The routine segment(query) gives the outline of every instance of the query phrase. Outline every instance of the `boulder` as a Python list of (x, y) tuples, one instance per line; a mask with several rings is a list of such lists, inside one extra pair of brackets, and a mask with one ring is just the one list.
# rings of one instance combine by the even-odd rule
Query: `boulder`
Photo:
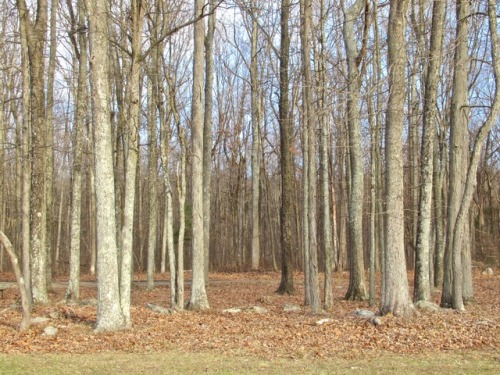
[(292, 304), (285, 304), (283, 310), (285, 312), (301, 312), (302, 310), (300, 306)]
[(42, 336), (52, 337), (56, 336), (58, 332), (58, 328), (51, 326), (47, 326), (44, 330)]

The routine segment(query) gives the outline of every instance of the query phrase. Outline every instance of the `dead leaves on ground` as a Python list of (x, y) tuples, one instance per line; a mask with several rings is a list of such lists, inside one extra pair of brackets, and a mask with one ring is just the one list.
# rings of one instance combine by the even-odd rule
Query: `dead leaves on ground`
[[(273, 273), (212, 274), (208, 292), (211, 310), (204, 312), (181, 311), (168, 316), (146, 308), (147, 303), (168, 307), (169, 287), (166, 282), (159, 282), (155, 291), (146, 291), (143, 284), (133, 289), (132, 306), (133, 329), (111, 333), (93, 333), (97, 308), (92, 305), (71, 305), (61, 302), (54, 302), (48, 306), (35, 306), (33, 317), (45, 317), (49, 319), (33, 325), (27, 332), (18, 332), (17, 325), (21, 318), (20, 309), (12, 307), (18, 298), (16, 289), (6, 291), (5, 298), (0, 300), (0, 351), (7, 353), (60, 353), (127, 352), (157, 352), (175, 348), (191, 352), (208, 351), (238, 355), (254, 355), (265, 358), (308, 358), (355, 357), (375, 355), (381, 352), (408, 354), (430, 351), (481, 349), (499, 350), (500, 344), (500, 324), (498, 312), (500, 305), (500, 289), (498, 276), (475, 274), (476, 303), (467, 307), (466, 313), (457, 313), (451, 310), (441, 310), (437, 312), (423, 312), (411, 319), (383, 317), (382, 324), (375, 326), (362, 319), (353, 318), (352, 312), (357, 309), (367, 309), (367, 303), (341, 300), (349, 279), (343, 274), (335, 275), (335, 304), (333, 309), (321, 315), (311, 315), (307, 307), (301, 306), (301, 312), (284, 312), (283, 307), (287, 304), (302, 305), (301, 274), (296, 277), (297, 296), (281, 296), (274, 294), (281, 275)], [(87, 286), (81, 292), (83, 300), (95, 299), (95, 288)], [(59, 329), (55, 337), (43, 336), (43, 329), (49, 325)], [(62, 301), (64, 288), (55, 288), (50, 300)], [(239, 313), (228, 313), (223, 311), (230, 308), (241, 308)], [(10, 275), (2, 274), (0, 280), (9, 280)], [(168, 275), (160, 275), (161, 280), (168, 280)], [(144, 275), (138, 275), (136, 280), (142, 280)], [(265, 310), (254, 309), (262, 306)]]

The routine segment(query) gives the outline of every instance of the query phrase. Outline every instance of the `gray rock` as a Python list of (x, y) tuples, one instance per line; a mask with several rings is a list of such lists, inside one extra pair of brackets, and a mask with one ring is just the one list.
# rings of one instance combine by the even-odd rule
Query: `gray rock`
[(301, 312), (302, 310), (300, 306), (292, 304), (285, 304), (283, 310), (285, 312)]
[(414, 304), (416, 308), (422, 311), (433, 312), (439, 311), (440, 309), (439, 305), (438, 305), (435, 303), (428, 301), (418, 301)]
[(171, 315), (176, 312), (175, 311), (174, 309), (167, 308), (156, 305), (149, 303), (148, 304), (147, 302), (146, 307), (155, 312), (165, 315)]
[(39, 324), (48, 322), (50, 319), (46, 317), (35, 317), (31, 319), (31, 323), (34, 324)]
[(375, 313), (369, 310), (365, 310), (360, 309), (353, 311), (352, 315), (354, 315), (361, 318), (370, 318), (376, 315), (375, 314)]
[(52, 326), (48, 326), (44, 329), (44, 334), (43, 332), (42, 336), (52, 337), (56, 336), (58, 332), (58, 328)]
[(259, 314), (263, 314), (268, 312), (269, 311), (265, 308), (258, 306), (253, 306), (252, 309), (252, 311)]
[(223, 313), (227, 313), (234, 314), (241, 313), (242, 311), (242, 309), (240, 308), (227, 308), (229, 309), (225, 309), (224, 308)]
[(494, 275), (494, 272), (492, 268), (486, 268), (482, 273), (482, 274), (487, 275)]

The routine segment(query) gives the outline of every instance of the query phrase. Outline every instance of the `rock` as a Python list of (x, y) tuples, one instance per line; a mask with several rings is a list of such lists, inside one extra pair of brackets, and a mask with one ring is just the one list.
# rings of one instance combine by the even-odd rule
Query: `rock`
[(429, 301), (425, 301), (421, 300), (423, 301), (418, 301), (414, 304), (417, 309), (424, 311), (431, 312), (435, 312), (440, 310), (440, 306), (435, 303)]
[(325, 319), (321, 319), (315, 322), (317, 323), (314, 324), (318, 325), (322, 325), (326, 323), (331, 322), (331, 319), (327, 318), (323, 318)]
[(50, 320), (49, 318), (45, 317), (34, 317), (36, 318), (32, 318), (31, 321), (32, 324), (38, 324), (45, 323)]
[(258, 306), (253, 306), (252, 309), (252, 311), (259, 314), (263, 314), (268, 312), (269, 311), (265, 308)]
[(243, 312), (241, 308), (227, 308), (229, 309), (225, 309), (221, 312), (226, 313), (235, 314)]
[(47, 326), (44, 330), (44, 334), (43, 332), (42, 336), (53, 337), (57, 335), (58, 331), (59, 330), (55, 327), (51, 326)]
[(285, 312), (301, 312), (302, 310), (300, 306), (292, 304), (285, 304), (283, 310)]
[(176, 312), (175, 311), (174, 309), (167, 308), (156, 305), (149, 303), (148, 304), (147, 302), (146, 307), (155, 312), (165, 315), (171, 315)]
[(352, 315), (362, 318), (370, 318), (375, 316), (375, 313), (371, 311), (367, 310), (358, 309), (353, 312)]
[(482, 274), (487, 275), (494, 275), (494, 272), (492, 268), (486, 268), (482, 273)]

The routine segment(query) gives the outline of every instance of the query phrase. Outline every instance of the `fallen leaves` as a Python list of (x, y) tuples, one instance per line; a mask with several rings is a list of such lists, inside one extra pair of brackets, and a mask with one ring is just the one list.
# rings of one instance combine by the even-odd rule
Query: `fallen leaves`
[[(500, 325), (498, 313), (500, 298), (498, 278), (475, 274), (476, 303), (467, 307), (467, 312), (459, 314), (449, 310), (423, 311), (416, 317), (405, 319), (389, 316), (383, 317), (383, 324), (375, 326), (351, 315), (354, 310), (368, 308), (365, 302), (342, 301), (343, 292), (347, 287), (348, 280), (343, 274), (335, 276), (337, 296), (333, 309), (320, 315), (311, 315), (307, 307), (302, 306), (301, 274), (296, 276), (297, 296), (281, 296), (274, 294), (280, 275), (275, 273), (249, 273), (233, 274), (226, 273), (211, 275), (208, 293), (212, 309), (205, 312), (182, 311), (171, 315), (160, 314), (147, 308), (145, 304), (168, 308), (169, 288), (166, 282), (159, 282), (155, 290), (147, 292), (142, 284), (133, 290), (131, 311), (133, 322), (133, 329), (109, 333), (93, 333), (97, 309), (91, 304), (65, 304), (56, 302), (47, 306), (36, 306), (32, 316), (45, 318), (22, 334), (17, 329), (21, 310), (12, 307), (18, 297), (16, 289), (5, 290), (5, 298), (0, 300), (0, 351), (8, 353), (34, 353), (159, 352), (175, 348), (191, 352), (210, 351), (238, 355), (253, 355), (265, 358), (317, 358), (374, 356), (382, 351), (403, 354), (437, 351), (487, 348), (498, 349), (500, 345)], [(95, 299), (95, 287), (87, 282), (81, 292), (83, 300)], [(56, 288), (50, 300), (59, 301), (63, 298), (64, 288)], [(50, 326), (58, 328), (55, 337), (43, 337), (43, 331)], [(300, 307), (290, 312), (283, 311), (286, 305)], [(10, 275), (2, 274), (0, 280), (8, 280)], [(136, 280), (142, 280), (144, 275), (137, 275)], [(168, 280), (168, 275), (161, 275), (162, 280)]]

